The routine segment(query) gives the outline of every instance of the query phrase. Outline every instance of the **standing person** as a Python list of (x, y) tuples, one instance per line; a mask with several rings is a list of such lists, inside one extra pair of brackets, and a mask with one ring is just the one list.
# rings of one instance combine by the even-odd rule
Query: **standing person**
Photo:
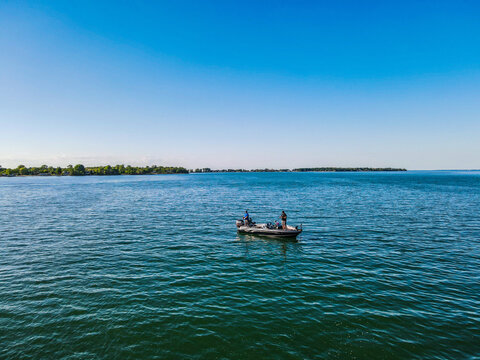
[(282, 229), (284, 229), (284, 231), (287, 227), (286, 223), (287, 221), (287, 216), (285, 212), (283, 210), (281, 215), (282, 225)]
[(244, 222), (245, 227), (246, 226), (249, 226), (250, 218), (248, 212), (248, 210), (246, 210), (243, 218)]

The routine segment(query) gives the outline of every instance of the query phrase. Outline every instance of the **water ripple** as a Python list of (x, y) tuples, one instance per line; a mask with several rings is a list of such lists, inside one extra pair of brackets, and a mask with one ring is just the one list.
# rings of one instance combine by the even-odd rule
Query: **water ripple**
[[(397, 174), (301, 174), (232, 174), (114, 177), (0, 178), (0, 244), (3, 252), (0, 261), (0, 358), (54, 358), (77, 359), (120, 358), (180, 358), (203, 359), (276, 358), (306, 359), (315, 358), (408, 358), (431, 359), (474, 358), (480, 356), (480, 216), (480, 174), (476, 172), (412, 172)], [(246, 207), (259, 220), (271, 221), (285, 208), (292, 223), (303, 223), (305, 231), (295, 243), (235, 234), (234, 221)]]

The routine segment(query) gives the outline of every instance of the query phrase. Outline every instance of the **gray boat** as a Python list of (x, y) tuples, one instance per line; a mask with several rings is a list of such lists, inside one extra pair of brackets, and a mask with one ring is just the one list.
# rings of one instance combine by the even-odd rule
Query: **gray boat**
[(299, 226), (295, 227), (287, 225), (287, 229), (283, 229), (273, 224), (260, 224), (252, 223), (247, 226), (243, 220), (237, 220), (236, 223), (238, 233), (245, 234), (266, 236), (288, 238), (296, 238), (302, 231), (302, 226), (298, 227)]

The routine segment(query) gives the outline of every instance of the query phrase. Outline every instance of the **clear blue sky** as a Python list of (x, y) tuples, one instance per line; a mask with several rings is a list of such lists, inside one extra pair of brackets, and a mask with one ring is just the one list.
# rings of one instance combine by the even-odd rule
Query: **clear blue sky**
[(104, 164), (129, 163), (133, 165), (156, 164), (220, 168), (229, 167), (394, 166), (418, 169), (480, 168), (480, 1), (470, 1), (88, 1), (4, 1), (0, 2), (0, 164), (4, 166), (31, 165)]

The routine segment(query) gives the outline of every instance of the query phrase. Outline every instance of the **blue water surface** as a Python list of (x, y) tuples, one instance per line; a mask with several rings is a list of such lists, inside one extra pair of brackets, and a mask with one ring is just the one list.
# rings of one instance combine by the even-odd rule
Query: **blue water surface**
[[(92, 177), (34, 177), (0, 178), (0, 358), (15, 359), (153, 359), (386, 359), (472, 359), (480, 356), (480, 172), (441, 171), (388, 173), (245, 173)], [(273, 221), (285, 209), (290, 225), (303, 224), (304, 231), (295, 242), (236, 235), (235, 222), (246, 208), (258, 222)]]

